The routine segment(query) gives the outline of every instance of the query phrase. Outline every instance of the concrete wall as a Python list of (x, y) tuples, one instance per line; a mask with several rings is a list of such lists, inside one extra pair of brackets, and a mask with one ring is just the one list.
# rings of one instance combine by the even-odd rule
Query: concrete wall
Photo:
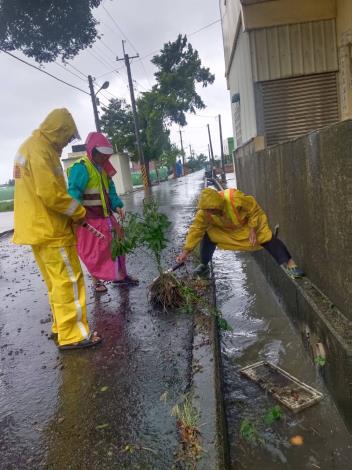
[(269, 27), (250, 31), (250, 47), (252, 62), (253, 77), (254, 81), (274, 80), (284, 78), (303, 75), (308, 75), (338, 70), (338, 64), (336, 38), (336, 28), (334, 19), (327, 20), (299, 23), (289, 25)]
[(237, 34), (241, 21), (241, 5), (239, 0), (219, 0), (219, 5), (220, 13), (222, 21), (222, 27), (224, 48), (225, 66), (226, 71), (230, 65), (231, 59), (235, 45), (235, 41)]
[[(242, 142), (246, 142), (257, 135), (256, 118), (254, 90), (249, 39), (249, 34), (241, 31), (239, 35), (237, 45), (228, 78), (228, 84), (230, 91), (231, 98), (235, 92), (240, 94), (241, 123)], [(233, 130), (234, 136), (236, 136), (234, 113), (234, 104), (231, 105), (232, 110)]]
[(352, 319), (352, 140), (352, 121), (348, 120), (301, 138), (255, 153), (253, 143), (236, 151), (236, 175), (239, 189), (256, 196), (259, 202), (268, 214), (271, 226), (280, 224), (280, 236), (287, 244), (294, 258), (302, 265), (310, 279), (348, 318)]
[(128, 155), (124, 154), (114, 154), (111, 158), (111, 162), (115, 169), (117, 173), (113, 176), (113, 180), (118, 194), (121, 195), (132, 191), (133, 189), (132, 179), (130, 167), (130, 161)]
[(245, 30), (255, 29), (277, 25), (291, 24), (305, 22), (335, 18), (336, 14), (336, 0), (276, 0), (261, 3), (257, 3), (250, 5), (243, 5), (243, 22)]
[(340, 101), (341, 115), (342, 119), (352, 118), (352, 4), (351, 0), (337, 0), (337, 16), (336, 20), (337, 28), (337, 43), (339, 59), (339, 69)]

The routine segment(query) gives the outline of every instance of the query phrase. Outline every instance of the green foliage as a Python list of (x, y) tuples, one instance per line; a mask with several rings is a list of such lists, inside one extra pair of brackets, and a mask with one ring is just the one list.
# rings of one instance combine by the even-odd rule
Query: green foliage
[(141, 132), (141, 136), (143, 144), (145, 156), (147, 160), (159, 160), (162, 153), (170, 149), (171, 145), (169, 136), (170, 132), (165, 125), (163, 109), (159, 93), (153, 89), (152, 91), (143, 93), (137, 100), (137, 105), (139, 121)]
[(160, 160), (162, 164), (167, 166), (169, 168), (173, 168), (176, 163), (177, 158), (182, 157), (182, 153), (180, 149), (175, 145), (172, 144), (168, 149), (164, 150), (161, 156)]
[(318, 366), (323, 367), (326, 365), (326, 358), (321, 356), (322, 355), (317, 355), (316, 359), (315, 357), (315, 362)]
[(143, 244), (151, 251), (155, 258), (159, 272), (162, 272), (161, 263), (161, 252), (167, 245), (166, 232), (171, 224), (167, 216), (159, 211), (158, 203), (152, 199), (143, 201), (143, 222), (141, 227)]
[(256, 441), (258, 436), (258, 432), (252, 422), (247, 419), (245, 419), (241, 422), (240, 427), (240, 433), (242, 438), (246, 440), (251, 442)]
[(14, 211), (14, 201), (0, 201), (0, 212)]
[(208, 157), (202, 153), (195, 157), (194, 156), (190, 158), (187, 162), (187, 166), (194, 171), (196, 171), (204, 168), (208, 160)]
[(169, 42), (165, 44), (159, 55), (153, 56), (152, 63), (159, 69), (155, 74), (157, 84), (153, 87), (153, 91), (158, 93), (159, 104), (163, 111), (163, 116), (171, 122), (177, 123), (182, 126), (186, 125), (186, 118), (185, 113), (189, 112), (195, 113), (197, 109), (204, 109), (205, 105), (200, 96), (196, 91), (196, 84), (200, 84), (204, 87), (214, 82), (215, 76), (211, 74), (209, 68), (202, 67), (201, 61), (199, 57), (198, 51), (193, 49), (192, 45), (188, 42), (187, 37), (180, 34), (174, 42)]
[(124, 235), (122, 239), (114, 230), (114, 236), (111, 243), (111, 255), (114, 262), (118, 256), (122, 256), (134, 251), (143, 241), (142, 238), (142, 222), (139, 215), (134, 213), (126, 213), (124, 220), (120, 222)]
[(12, 0), (0, 0), (0, 48), (7, 51), (20, 50), (27, 56), (33, 58), (38, 62), (51, 62), (60, 57), (64, 60), (73, 59), (81, 50), (90, 46), (97, 37), (97, 23), (92, 14), (92, 10), (100, 5), (101, 0), (38, 0), (34, 1)]
[(125, 100), (115, 98), (110, 100), (108, 107), (102, 107), (103, 113), (101, 117), (102, 129), (107, 135), (111, 141), (115, 149), (120, 152), (126, 152), (130, 154), (133, 160), (138, 161), (138, 154), (134, 130), (133, 114), (130, 106), (126, 102)]
[(277, 406), (274, 406), (268, 410), (267, 411), (264, 417), (264, 421), (267, 425), (271, 425), (276, 421), (278, 421), (282, 419), (284, 415), (284, 413), (282, 409), (279, 405), (275, 405)]
[[(186, 112), (195, 113), (197, 109), (202, 109), (206, 106), (196, 91), (196, 85), (201, 83), (203, 87), (214, 82), (215, 76), (210, 73), (209, 69), (202, 66), (198, 53), (188, 41), (186, 36), (179, 35), (176, 41), (166, 43), (158, 55), (154, 56), (152, 61), (158, 70), (155, 74), (156, 83), (151, 90), (141, 94), (137, 101), (137, 107), (142, 143), (146, 160), (161, 160), (169, 166), (173, 165), (180, 153), (170, 142), (169, 124), (176, 123), (182, 126), (186, 125)], [(122, 100), (112, 99), (107, 108), (103, 108), (102, 123), (103, 130), (109, 137), (118, 151), (126, 151), (131, 154), (132, 158), (137, 159), (137, 151), (135, 143), (133, 119), (130, 107)]]
[(14, 199), (14, 186), (8, 185), (9, 186), (4, 186), (0, 187), (0, 201), (10, 201)]

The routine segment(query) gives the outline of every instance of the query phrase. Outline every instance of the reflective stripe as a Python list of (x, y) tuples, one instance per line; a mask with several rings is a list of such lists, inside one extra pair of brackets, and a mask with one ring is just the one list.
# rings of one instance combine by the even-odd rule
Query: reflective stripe
[(70, 216), (74, 213), (77, 208), (79, 204), (79, 202), (73, 199), (70, 204), (68, 208), (64, 213), (65, 215)]
[(64, 247), (60, 247), (59, 250), (64, 261), (71, 282), (73, 287), (74, 297), (74, 302), (76, 307), (77, 315), (77, 324), (84, 338), (88, 338), (88, 333), (82, 321), (82, 308), (79, 301), (78, 285), (75, 278), (74, 271), (70, 262), (68, 256)]
[(113, 150), (112, 147), (103, 146), (99, 147), (101, 146), (97, 147), (96, 146), (96, 150), (101, 153), (107, 155), (111, 155), (113, 154)]
[(87, 188), (84, 190), (84, 194), (96, 194), (100, 196), (100, 192), (99, 188)]
[(26, 162), (26, 161), (25, 157), (19, 154), (16, 154), (15, 159), (14, 157), (14, 162), (21, 166), (25, 166)]
[(101, 200), (100, 199), (98, 200), (84, 200), (82, 203), (83, 206), (99, 206), (103, 207), (102, 204)]
[(224, 198), (227, 202), (231, 204), (232, 212), (228, 206), (227, 209), (228, 214), (234, 223), (237, 218), (237, 222), (241, 225), (245, 225), (247, 221), (245, 219), (241, 219), (241, 218), (237, 209), (235, 205), (234, 199), (235, 197), (235, 191), (237, 191), (237, 189), (233, 188), (231, 188), (224, 191), (219, 192), (219, 193), (223, 199)]

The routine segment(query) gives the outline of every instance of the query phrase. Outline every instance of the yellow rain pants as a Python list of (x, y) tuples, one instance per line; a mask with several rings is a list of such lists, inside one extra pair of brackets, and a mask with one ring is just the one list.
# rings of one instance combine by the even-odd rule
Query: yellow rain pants
[(64, 345), (81, 341), (89, 336), (89, 329), (86, 316), (86, 295), (83, 275), (75, 246), (56, 247), (41, 245), (34, 245), (32, 248), (35, 258), (48, 289), (49, 301), (52, 310), (53, 320), (52, 331), (58, 334), (58, 341), (60, 345)]
[(84, 280), (75, 246), (76, 242), (72, 223), (85, 218), (85, 208), (74, 199), (69, 196), (60, 160), (61, 151), (77, 133), (77, 127), (67, 108), (53, 110), (33, 133), (20, 147), (14, 161), (15, 192), (14, 213), (14, 232), (13, 243), (31, 245), (36, 259), (48, 289), (49, 301), (54, 319), (52, 331), (58, 334), (59, 345), (64, 345), (80, 341), (88, 336), (89, 332), (86, 317), (86, 306)]

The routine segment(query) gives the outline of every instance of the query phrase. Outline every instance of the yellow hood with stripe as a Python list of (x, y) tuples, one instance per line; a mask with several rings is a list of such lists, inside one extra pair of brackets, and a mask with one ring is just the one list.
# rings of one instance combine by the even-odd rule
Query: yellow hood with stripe
[(222, 210), (224, 209), (225, 202), (223, 197), (215, 190), (210, 188), (207, 188), (203, 190), (202, 191), (198, 201), (198, 209), (203, 210), (211, 209)]
[(53, 110), (27, 140), (20, 147), (14, 161), (15, 194), (14, 207), (14, 233), (13, 242), (19, 244), (59, 246), (69, 246), (74, 244), (75, 240), (72, 228), (72, 220), (77, 220), (83, 218), (86, 210), (76, 201), (68, 195), (60, 159), (61, 150), (77, 133), (76, 125), (71, 115), (66, 108)]

